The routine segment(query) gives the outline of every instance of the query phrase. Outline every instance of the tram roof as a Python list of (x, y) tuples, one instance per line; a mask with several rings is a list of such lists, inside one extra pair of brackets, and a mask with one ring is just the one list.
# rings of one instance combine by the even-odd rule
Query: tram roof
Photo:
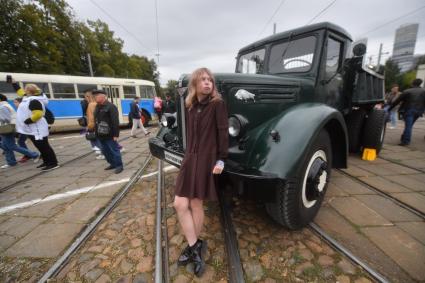
[(40, 82), (49, 83), (47, 82), (60, 83), (100, 84), (111, 85), (147, 85), (154, 86), (154, 83), (151, 81), (138, 79), (122, 78), (100, 77), (73, 76), (67, 75), (58, 75), (40, 74), (22, 73), (18, 73), (0, 72), (0, 81), (6, 81), (6, 76), (11, 75), (16, 81), (33, 82), (35, 83)]

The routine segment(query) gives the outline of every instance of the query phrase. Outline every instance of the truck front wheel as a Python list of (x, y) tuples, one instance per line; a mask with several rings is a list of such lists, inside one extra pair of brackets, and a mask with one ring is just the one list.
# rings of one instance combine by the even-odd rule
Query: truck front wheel
[(321, 205), (327, 188), (332, 166), (332, 155), (330, 138), (328, 133), (324, 130), (322, 130), (309, 150), (307, 157), (301, 166), (300, 177), (293, 183), (288, 183), (281, 187), (276, 189), (276, 198), (275, 202), (266, 204), (266, 208), (268, 213), (275, 221), (289, 229), (294, 230), (302, 228), (314, 219)]

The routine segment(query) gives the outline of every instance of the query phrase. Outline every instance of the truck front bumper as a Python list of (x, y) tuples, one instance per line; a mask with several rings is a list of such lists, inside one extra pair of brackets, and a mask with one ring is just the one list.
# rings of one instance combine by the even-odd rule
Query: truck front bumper
[[(220, 184), (231, 184), (233, 188), (234, 193), (245, 197), (268, 202), (275, 200), (275, 190), (285, 188), (286, 181), (273, 174), (268, 174), (255, 169), (247, 169), (228, 159), (226, 161), (224, 170), (220, 177)], [(158, 137), (149, 138), (149, 147), (152, 155), (171, 164), (180, 168), (184, 153), (175, 150), (166, 146), (165, 142)]]

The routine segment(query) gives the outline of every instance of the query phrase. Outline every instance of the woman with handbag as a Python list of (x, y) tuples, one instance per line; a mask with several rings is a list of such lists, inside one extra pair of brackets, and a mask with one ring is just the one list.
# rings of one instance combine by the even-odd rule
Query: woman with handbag
[(1, 169), (5, 169), (16, 165), (17, 163), (14, 153), (14, 151), (18, 152), (35, 160), (35, 162), (39, 160), (39, 154), (17, 145), (15, 139), (15, 128), (16, 112), (7, 101), (7, 97), (0, 93), (0, 131), (2, 146), (5, 152), (6, 164), (0, 167)]
[(104, 155), (101, 152), (101, 145), (99, 140), (96, 136), (95, 131), (95, 119), (94, 114), (96, 107), (97, 104), (91, 90), (89, 90), (85, 92), (85, 98), (87, 99), (88, 105), (86, 111), (87, 125), (86, 138), (91, 144), (92, 148), (96, 153), (97, 154), (96, 159), (100, 159), (101, 160), (105, 159)]

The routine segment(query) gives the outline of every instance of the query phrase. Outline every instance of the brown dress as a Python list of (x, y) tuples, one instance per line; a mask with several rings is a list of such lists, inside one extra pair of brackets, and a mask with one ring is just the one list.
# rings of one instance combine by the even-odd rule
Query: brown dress
[(186, 119), (187, 145), (185, 155), (176, 182), (175, 195), (191, 199), (196, 198), (203, 200), (217, 200), (217, 195), (215, 187), (214, 176), (212, 172), (217, 160), (225, 160), (228, 152), (228, 118), (226, 106), (222, 99), (214, 100), (209, 98), (204, 101), (193, 105), (191, 109), (186, 111)]

